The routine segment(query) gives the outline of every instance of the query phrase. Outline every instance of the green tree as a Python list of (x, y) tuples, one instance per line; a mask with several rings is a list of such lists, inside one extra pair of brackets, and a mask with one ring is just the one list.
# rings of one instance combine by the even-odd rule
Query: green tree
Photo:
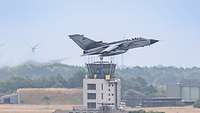
[(77, 71), (74, 75), (73, 77), (72, 75), (72, 77), (68, 79), (68, 87), (71, 88), (82, 87), (83, 81), (84, 76), (85, 78), (86, 72), (85, 70), (81, 70)]

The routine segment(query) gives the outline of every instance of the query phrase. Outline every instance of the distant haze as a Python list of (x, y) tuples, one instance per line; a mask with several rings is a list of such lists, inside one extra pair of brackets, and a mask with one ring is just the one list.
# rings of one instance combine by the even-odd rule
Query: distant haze
[[(82, 50), (71, 40), (66, 36), (77, 33), (83, 34), (89, 38), (99, 41), (100, 40), (107, 42), (115, 41), (127, 38), (131, 38), (135, 36), (140, 37), (156, 39), (161, 41), (149, 47), (134, 49), (123, 55), (123, 64), (126, 65), (133, 66), (137, 65), (144, 66), (162, 65), (184, 67), (200, 66), (200, 20), (200, 13), (199, 0), (189, 0), (185, 1), (181, 0), (98, 0), (36, 0), (0, 0), (0, 66), (21, 64), (26, 61), (32, 60), (40, 62), (47, 62), (51, 60), (66, 58), (63, 63), (77, 65), (84, 65), (85, 61), (87, 61), (87, 57), (80, 57)], [(115, 60), (118, 64), (122, 64), (121, 56), (115, 57)], [(37, 44), (39, 45), (33, 54), (31, 48)]]

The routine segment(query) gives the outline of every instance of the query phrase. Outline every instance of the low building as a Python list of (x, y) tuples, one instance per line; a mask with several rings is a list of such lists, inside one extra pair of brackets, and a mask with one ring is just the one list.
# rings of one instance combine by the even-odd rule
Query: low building
[(0, 97), (0, 103), (3, 104), (18, 104), (18, 100), (17, 96), (18, 98), (17, 94), (12, 94), (8, 95), (5, 95)]
[(182, 104), (181, 100), (183, 100), (181, 98), (177, 98), (165, 97), (155, 97), (153, 98), (148, 98), (142, 99), (142, 103), (141, 106), (144, 107), (164, 107), (177, 106), (181, 106)]
[(77, 89), (57, 88), (21, 88), (23, 89), (18, 89), (16, 93), (15, 94), (5, 95), (0, 97), (0, 103), (3, 104), (25, 104), (42, 105), (81, 105), (82, 103), (82, 89)]
[(66, 104), (74, 105), (78, 105), (82, 104), (82, 89), (75, 89), (57, 88), (22, 88), (24, 89), (19, 89), (17, 90), (18, 104), (37, 104), (42, 105), (40, 104), (47, 105), (56, 105), (54, 104), (61, 105), (68, 105)]
[(132, 107), (163, 107), (178, 106), (182, 105), (182, 101), (181, 101), (182, 99), (181, 98), (171, 97), (148, 97), (141, 93), (134, 90), (133, 91), (132, 89), (131, 94), (128, 95), (126, 101), (126, 105)]
[(167, 91), (166, 96), (171, 97), (183, 98), (182, 99), (182, 101), (186, 103), (194, 102), (200, 99), (200, 81), (194, 80), (185, 80), (181, 81), (181, 82), (174, 85), (167, 85)]

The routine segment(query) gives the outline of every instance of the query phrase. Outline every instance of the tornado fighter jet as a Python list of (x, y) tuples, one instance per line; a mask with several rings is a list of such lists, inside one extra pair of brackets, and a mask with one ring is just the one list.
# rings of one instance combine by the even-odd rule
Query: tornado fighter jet
[(159, 40), (152, 39), (148, 39), (142, 38), (143, 37), (129, 39), (107, 43), (100, 41), (95, 41), (88, 38), (83, 35), (77, 34), (73, 34), (75, 35), (69, 35), (70, 38), (82, 49), (83, 49), (83, 56), (88, 55), (98, 55), (102, 57), (111, 56), (122, 54), (126, 52), (130, 49), (136, 48), (140, 47), (149, 46), (159, 41)]

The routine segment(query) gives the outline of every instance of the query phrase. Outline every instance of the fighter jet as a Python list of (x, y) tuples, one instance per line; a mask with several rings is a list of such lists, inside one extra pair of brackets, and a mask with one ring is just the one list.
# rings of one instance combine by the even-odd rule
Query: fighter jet
[(83, 35), (77, 34), (73, 34), (75, 35), (69, 35), (69, 36), (79, 47), (83, 49), (83, 56), (88, 55), (98, 55), (102, 57), (111, 56), (122, 54), (126, 52), (130, 49), (136, 48), (140, 47), (149, 46), (159, 41), (160, 40), (150, 39), (146, 39), (141, 37), (129, 39), (107, 43), (100, 41), (95, 41), (88, 38)]

